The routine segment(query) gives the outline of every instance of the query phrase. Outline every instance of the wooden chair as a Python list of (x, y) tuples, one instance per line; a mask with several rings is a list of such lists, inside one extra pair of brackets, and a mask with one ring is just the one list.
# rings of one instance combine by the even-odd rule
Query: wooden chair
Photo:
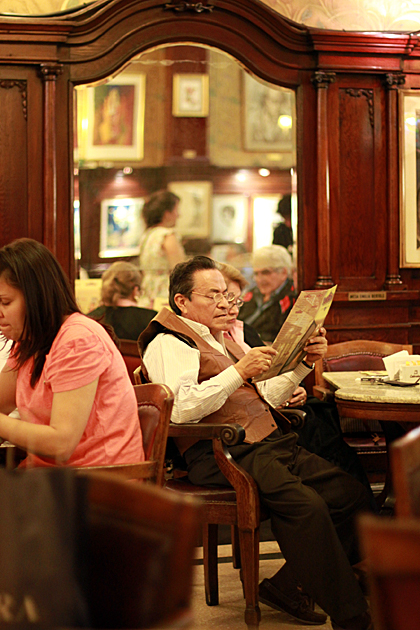
[(94, 628), (180, 628), (190, 624), (192, 617), (190, 606), (192, 582), (193, 557), (200, 520), (200, 506), (198, 501), (146, 484), (132, 484), (113, 476), (83, 471), (88, 481), (88, 503), (87, 520), (89, 536), (89, 546), (87, 574), (88, 591), (87, 598)]
[(323, 359), (315, 363), (315, 379), (314, 394), (323, 401), (331, 398), (331, 391), (327, 383), (322, 376), (322, 372), (347, 371), (374, 370), (385, 370), (382, 358), (402, 350), (407, 350), (411, 355), (413, 350), (412, 345), (397, 344), (387, 342), (368, 340), (352, 340), (335, 344), (328, 346), (327, 352)]
[(359, 520), (359, 530), (362, 549), (365, 555), (370, 589), (372, 613), (375, 630), (418, 630), (420, 622), (420, 522), (416, 519), (390, 519), (365, 515)]
[[(200, 423), (188, 425), (170, 424), (169, 437), (193, 437), (212, 440), (215, 459), (221, 471), (233, 488), (224, 486), (212, 487), (193, 486), (186, 478), (168, 479), (165, 485), (167, 489), (200, 498), (203, 503), (203, 532), (202, 536), (206, 602), (210, 605), (218, 605), (218, 525), (226, 524), (231, 525), (234, 567), (240, 569), (245, 601), (245, 622), (249, 630), (258, 628), (261, 616), (258, 600), (259, 566), (259, 531), (260, 521), (269, 517), (265, 510), (261, 508), (257, 486), (252, 477), (233, 460), (227, 448), (242, 442), (245, 436), (244, 428), (237, 425), (221, 425)], [(302, 426), (306, 414), (302, 410), (281, 410), (295, 426)]]
[[(373, 370), (384, 370), (383, 357), (405, 349), (411, 354), (413, 349), (411, 345), (399, 344), (370, 340), (353, 340), (330, 345), (325, 356), (315, 364), (315, 385), (312, 392), (320, 399), (334, 401), (334, 394), (322, 376), (322, 372)], [(388, 462), (388, 453), (385, 438), (377, 435), (377, 427), (372, 427), (360, 420), (347, 419), (341, 419), (345, 440), (355, 449), (371, 480), (375, 481), (378, 477), (377, 471), (384, 471), (385, 483), (384, 489), (377, 499), (378, 506), (381, 506), (387, 495), (391, 484)]]
[(138, 348), (137, 341), (124, 339), (120, 339), (120, 351), (122, 355), (127, 368), (128, 373), (131, 381), (134, 385), (136, 382), (134, 375), (134, 371), (137, 369), (140, 364), (140, 360)]
[(162, 487), (164, 479), (164, 464), (169, 424), (173, 405), (173, 393), (166, 385), (156, 384), (141, 384), (134, 386), (138, 407), (139, 422), (141, 427), (146, 461), (133, 464), (85, 467), (79, 470), (102, 472), (108, 472), (116, 474), (126, 479), (144, 479)]
[(402, 437), (394, 441), (390, 446), (390, 456), (394, 490), (396, 501), (395, 510), (397, 517), (416, 517), (420, 516), (420, 427), (416, 427)]

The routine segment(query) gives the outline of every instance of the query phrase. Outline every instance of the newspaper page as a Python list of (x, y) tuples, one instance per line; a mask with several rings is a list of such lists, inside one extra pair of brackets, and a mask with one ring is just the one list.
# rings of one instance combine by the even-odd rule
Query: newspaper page
[(305, 356), (304, 348), (309, 338), (315, 334), (323, 324), (332, 303), (337, 285), (328, 289), (320, 290), (307, 290), (300, 293), (293, 307), (271, 346), (276, 349), (278, 354), (274, 359), (270, 368), (265, 372), (253, 378), (253, 382), (258, 382), (295, 369)]

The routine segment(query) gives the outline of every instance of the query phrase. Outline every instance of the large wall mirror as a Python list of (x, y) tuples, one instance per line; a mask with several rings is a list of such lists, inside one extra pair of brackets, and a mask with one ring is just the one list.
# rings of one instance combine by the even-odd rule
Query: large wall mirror
[[(154, 191), (169, 188), (181, 198), (177, 229), (187, 254), (209, 253), (218, 260), (233, 262), (251, 277), (250, 256), (254, 249), (272, 243), (273, 229), (283, 218), (276, 212), (279, 200), (291, 194), (293, 234), (296, 242), (297, 229), (296, 170), (296, 120), (294, 91), (267, 83), (249, 73), (231, 56), (214, 48), (192, 45), (172, 45), (159, 47), (136, 56), (120, 72), (98, 83), (75, 88), (75, 137), (74, 160), (75, 251), (78, 278), (96, 281), (110, 264), (117, 260), (138, 261), (139, 240), (144, 228), (141, 211), (145, 198)], [(296, 263), (296, 243), (290, 249)]]

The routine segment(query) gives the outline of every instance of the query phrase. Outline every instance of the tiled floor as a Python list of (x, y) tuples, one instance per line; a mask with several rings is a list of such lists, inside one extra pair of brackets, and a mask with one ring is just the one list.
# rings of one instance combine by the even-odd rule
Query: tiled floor
[[(193, 593), (193, 602), (194, 622), (190, 629), (195, 630), (246, 630), (244, 619), (244, 603), (241, 584), (238, 571), (233, 568), (231, 562), (219, 563), (219, 606), (208, 607), (205, 602), (203, 569), (202, 565), (195, 566)], [(261, 630), (307, 630), (316, 628), (320, 630), (331, 630), (330, 622), (322, 626), (316, 626), (301, 624), (283, 613), (276, 611), (261, 603), (262, 618), (260, 625)], [(270, 558), (264, 560), (264, 556), (278, 553), (277, 543), (268, 541), (260, 544), (261, 559), (260, 564), (260, 580), (275, 574), (283, 560), (278, 558)], [(231, 546), (222, 544), (219, 548), (219, 557), (231, 555)]]

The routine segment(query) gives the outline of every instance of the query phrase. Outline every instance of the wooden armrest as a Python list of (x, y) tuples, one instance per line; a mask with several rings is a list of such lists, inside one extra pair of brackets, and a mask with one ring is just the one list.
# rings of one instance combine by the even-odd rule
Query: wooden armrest
[(245, 429), (238, 424), (217, 424), (203, 423), (202, 422), (191, 424), (180, 424), (170, 423), (168, 435), (173, 438), (182, 437), (192, 437), (200, 439), (220, 439), (225, 445), (232, 446), (242, 443), (245, 437)]
[(326, 402), (334, 402), (334, 392), (331, 390), (322, 386), (317, 385), (313, 385), (313, 395), (320, 400)]
[(288, 419), (291, 424), (293, 428), (298, 429), (302, 428), (305, 424), (306, 420), (306, 412), (300, 409), (288, 408), (283, 408), (279, 411)]
[(193, 424), (179, 424), (169, 423), (169, 436), (174, 438), (179, 437), (193, 437), (212, 440), (215, 459), (222, 473), (236, 491), (238, 504), (247, 507), (238, 511), (238, 525), (244, 529), (255, 529), (259, 520), (259, 498), (257, 485), (254, 480), (232, 457), (227, 447), (242, 443), (245, 437), (245, 429), (237, 424), (210, 424), (201, 422)]

